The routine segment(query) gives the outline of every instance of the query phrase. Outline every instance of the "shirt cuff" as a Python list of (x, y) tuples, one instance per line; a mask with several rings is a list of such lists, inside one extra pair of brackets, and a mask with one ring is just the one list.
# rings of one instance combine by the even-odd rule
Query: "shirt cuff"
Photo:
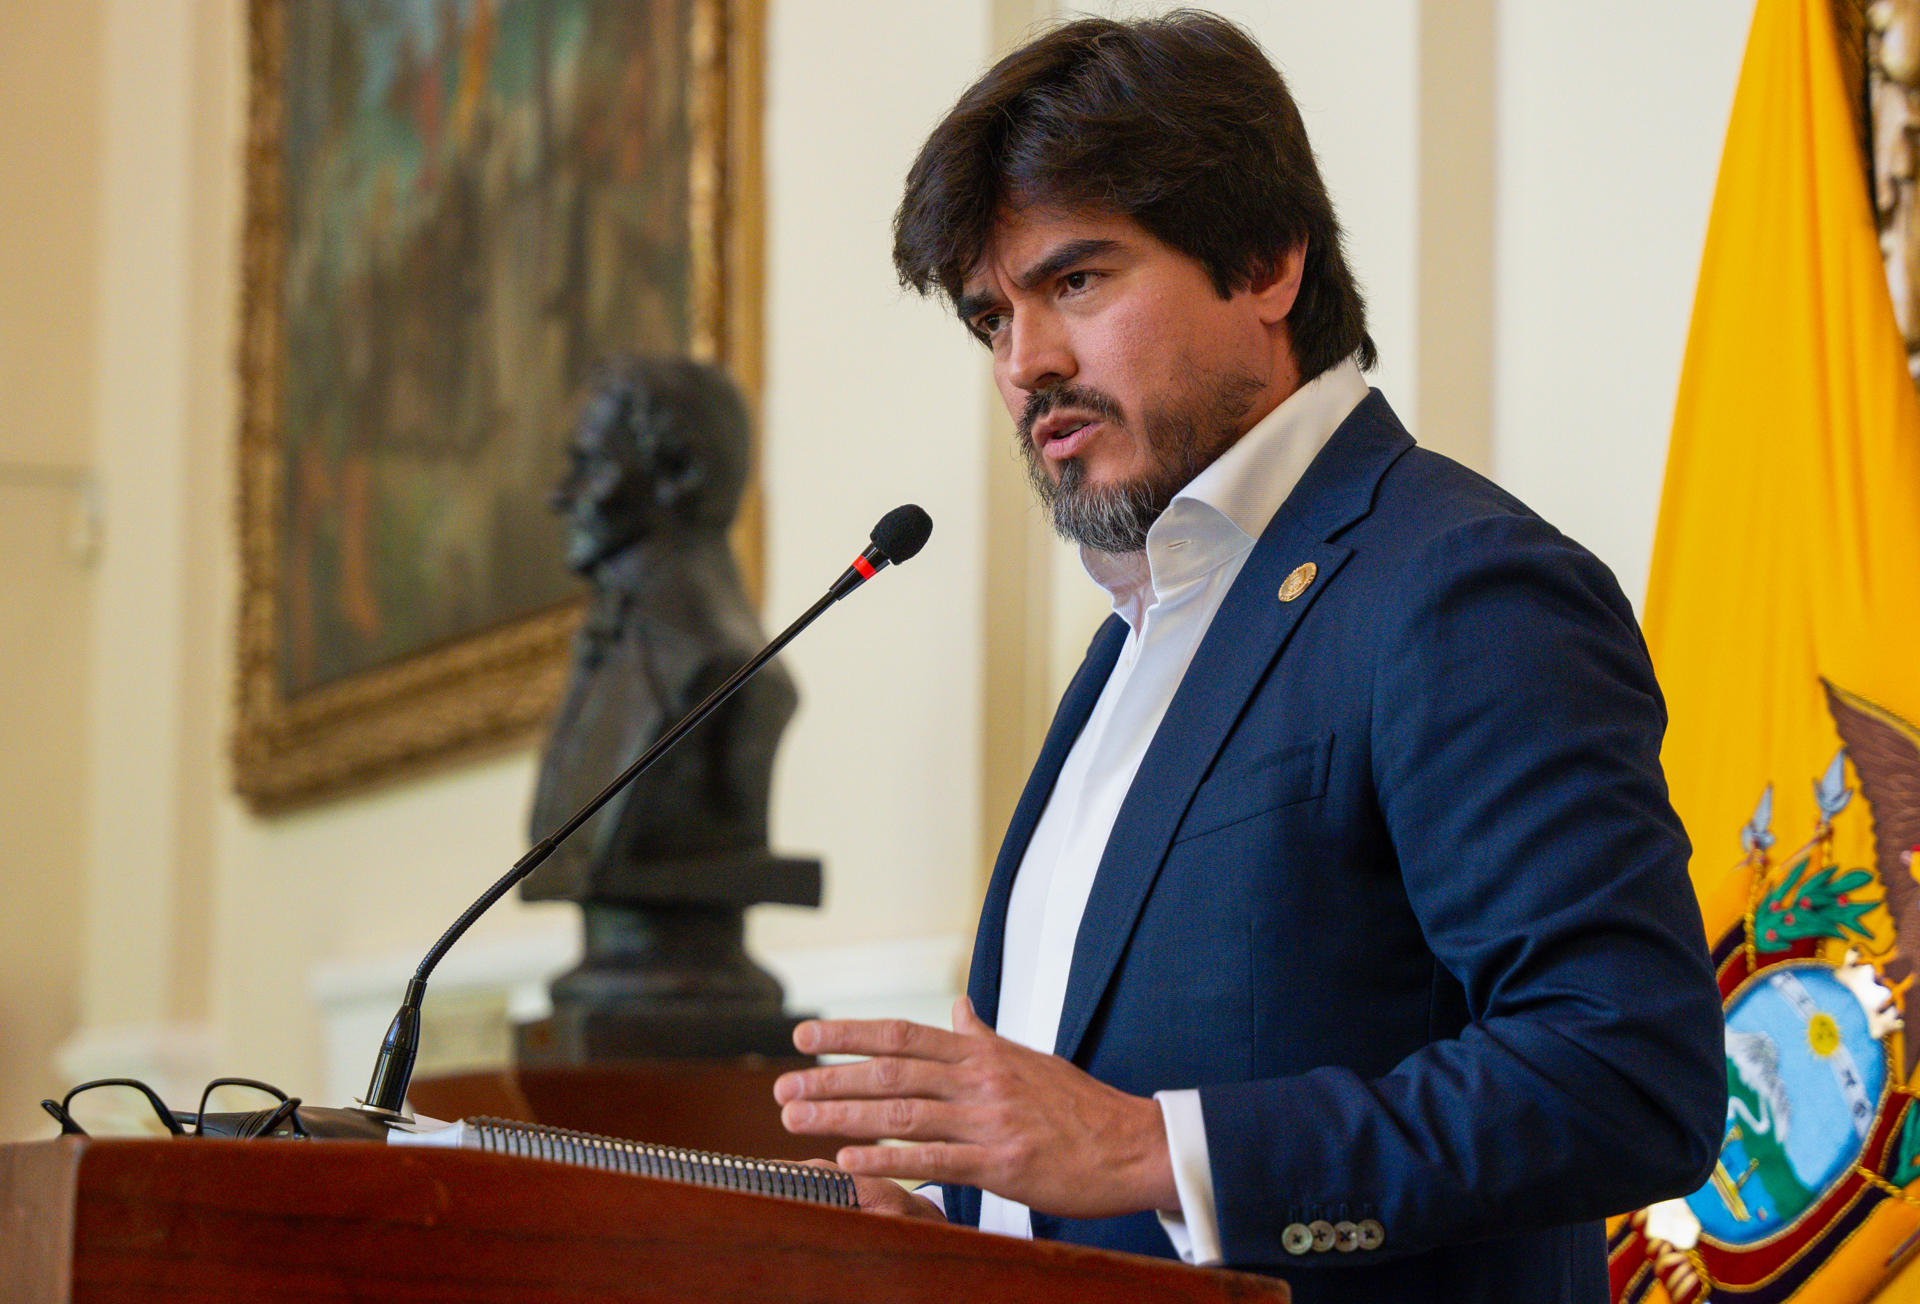
[(1183, 1261), (1200, 1266), (1218, 1266), (1223, 1262), (1206, 1132), (1198, 1089), (1156, 1092), (1154, 1098), (1160, 1106), (1167, 1135), (1169, 1156), (1180, 1206), (1178, 1216), (1157, 1210), (1158, 1221)]
[(937, 1183), (927, 1182), (911, 1189), (911, 1194), (921, 1196), (932, 1202), (940, 1211), (943, 1217), (948, 1217), (945, 1203), (943, 1187)]

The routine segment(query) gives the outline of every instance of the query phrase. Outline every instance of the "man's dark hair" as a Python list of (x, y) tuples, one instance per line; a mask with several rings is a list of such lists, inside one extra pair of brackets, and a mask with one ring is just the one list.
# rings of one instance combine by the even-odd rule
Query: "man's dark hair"
[(1001, 212), (1024, 207), (1107, 210), (1130, 218), (1163, 243), (1199, 261), (1222, 297), (1251, 284), (1303, 240), (1307, 246), (1301, 287), (1288, 321), (1302, 381), (1311, 379), (1357, 351), (1368, 368), (1377, 358), (1365, 325), (1364, 301), (1345, 260), (1340, 229), (1298, 111), (1278, 72), (1247, 32), (1214, 14), (1185, 10), (1131, 23), (1091, 17), (1057, 26), (1004, 58), (964, 93), (931, 135), (911, 168), (894, 225), (894, 261), (902, 283), (925, 295), (935, 285), (957, 306), (964, 281), (983, 258)]

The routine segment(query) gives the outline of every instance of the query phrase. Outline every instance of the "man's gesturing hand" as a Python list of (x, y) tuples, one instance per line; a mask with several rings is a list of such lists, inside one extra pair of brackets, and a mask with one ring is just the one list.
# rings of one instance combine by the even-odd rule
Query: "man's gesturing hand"
[(866, 1061), (790, 1072), (778, 1078), (773, 1091), (789, 1132), (905, 1140), (898, 1146), (849, 1146), (838, 1151), (837, 1162), (854, 1175), (922, 1178), (979, 1187), (1047, 1213), (1078, 1218), (1107, 1217), (1149, 1209), (1178, 1210), (1161, 1111), (1156, 1101), (1115, 1091), (1060, 1057), (1030, 1050), (995, 1034), (964, 997), (954, 1005), (953, 1032), (901, 1021), (809, 1021), (795, 1028), (794, 1045), (804, 1053), (868, 1055)]

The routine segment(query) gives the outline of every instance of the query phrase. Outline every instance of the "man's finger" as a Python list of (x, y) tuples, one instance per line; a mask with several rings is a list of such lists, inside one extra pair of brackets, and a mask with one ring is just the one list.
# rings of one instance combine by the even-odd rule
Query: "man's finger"
[(966, 1040), (951, 1032), (897, 1019), (880, 1020), (807, 1020), (794, 1027), (793, 1038), (795, 1047), (805, 1054), (843, 1054), (904, 1057), (954, 1062), (965, 1056)]
[[(889, 1216), (900, 1216), (945, 1221), (944, 1216), (932, 1202), (905, 1190), (888, 1178), (847, 1173), (853, 1182), (858, 1208), (866, 1212)], [(845, 1169), (827, 1159), (811, 1158), (800, 1162), (806, 1165), (845, 1173)]]
[(987, 1152), (984, 1147), (968, 1143), (934, 1142), (919, 1145), (853, 1146), (842, 1148), (835, 1157), (842, 1168), (859, 1176), (919, 1179), (979, 1186), (987, 1176)]
[(943, 1101), (908, 1098), (877, 1100), (794, 1101), (782, 1107), (782, 1123), (790, 1133), (825, 1134), (873, 1139), (944, 1140), (960, 1135), (965, 1122), (958, 1107)]
[(995, 1030), (979, 1017), (969, 997), (962, 995), (956, 1000), (952, 1010), (952, 1027), (955, 1034), (974, 1035), (992, 1034)]
[(772, 1092), (777, 1103), (784, 1105), (799, 1099), (870, 1099), (900, 1097), (952, 1099), (961, 1091), (951, 1068), (944, 1063), (895, 1057), (883, 1057), (855, 1063), (792, 1071), (777, 1078)]

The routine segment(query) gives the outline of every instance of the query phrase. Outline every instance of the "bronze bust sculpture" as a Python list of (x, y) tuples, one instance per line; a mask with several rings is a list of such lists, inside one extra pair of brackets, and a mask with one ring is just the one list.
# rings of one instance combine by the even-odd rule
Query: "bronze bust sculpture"
[[(792, 1054), (778, 983), (748, 959), (742, 945), (743, 908), (756, 902), (819, 903), (819, 862), (776, 857), (767, 850), (768, 787), (775, 748), (798, 702), (791, 680), (772, 664), (572, 836), (521, 888), (527, 900), (569, 899), (584, 908), (586, 943), (582, 964), (553, 983), (553, 1018), (520, 1029), (521, 1059), (577, 1061), (667, 1055)], [(573, 436), (571, 468), (552, 500), (566, 522), (566, 563), (594, 587), (587, 619), (577, 638), (572, 677), (543, 757), (530, 823), (536, 840), (553, 830), (759, 649), (764, 638), (746, 596), (726, 538), (748, 477), (749, 425), (743, 401), (719, 371), (684, 359), (636, 358), (611, 371), (591, 398)]]

